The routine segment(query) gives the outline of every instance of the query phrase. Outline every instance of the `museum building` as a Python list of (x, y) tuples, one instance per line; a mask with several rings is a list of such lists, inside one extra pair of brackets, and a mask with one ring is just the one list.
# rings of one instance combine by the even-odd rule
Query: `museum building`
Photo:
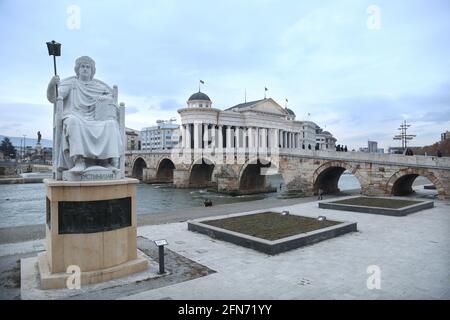
[(281, 106), (271, 98), (242, 103), (223, 110), (213, 108), (211, 99), (204, 93), (200, 91), (191, 95), (187, 102), (187, 107), (177, 110), (181, 117), (180, 133), (182, 137), (178, 148), (194, 150), (204, 149), (245, 151), (246, 149), (267, 150), (279, 148), (298, 149), (335, 150), (336, 139), (328, 132), (326, 132), (327, 139), (321, 139), (317, 135), (323, 135), (323, 132), (318, 125), (311, 121), (298, 121), (295, 114), (291, 109)]

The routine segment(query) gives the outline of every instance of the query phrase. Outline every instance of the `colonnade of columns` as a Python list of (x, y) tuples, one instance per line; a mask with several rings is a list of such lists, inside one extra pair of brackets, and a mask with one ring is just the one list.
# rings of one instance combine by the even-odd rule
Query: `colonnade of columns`
[(279, 129), (258, 127), (245, 127), (225, 125), (219, 125), (199, 123), (192, 123), (188, 124), (184, 124), (180, 126), (181, 136), (181, 148), (186, 149), (241, 149), (264, 149), (287, 148), (293, 149), (296, 148), (302, 148), (303, 142), (302, 136), (300, 132), (292, 132)]

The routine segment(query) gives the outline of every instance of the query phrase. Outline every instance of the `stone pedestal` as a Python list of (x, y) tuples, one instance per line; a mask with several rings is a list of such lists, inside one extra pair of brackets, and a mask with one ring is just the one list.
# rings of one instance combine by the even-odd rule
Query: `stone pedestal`
[(54, 289), (66, 287), (66, 280), (71, 274), (66, 273), (69, 266), (76, 266), (80, 268), (81, 274), (81, 284), (90, 284), (109, 280), (145, 270), (148, 266), (148, 260), (137, 249), (136, 231), (137, 227), (136, 210), (136, 198), (135, 185), (140, 181), (128, 178), (119, 180), (103, 181), (66, 181), (44, 180), (46, 187), (47, 206), (46, 211), (46, 252), (41, 253), (38, 257), (42, 289)]
[(37, 155), (41, 155), (42, 153), (42, 145), (39, 143), (38, 142), (35, 146), (36, 153)]

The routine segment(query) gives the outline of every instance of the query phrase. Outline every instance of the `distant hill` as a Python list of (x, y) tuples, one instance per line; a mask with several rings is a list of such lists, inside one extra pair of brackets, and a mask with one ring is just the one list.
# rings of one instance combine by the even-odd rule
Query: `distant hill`
[[(23, 144), (23, 137), (16, 137), (8, 136), (8, 137), (12, 143), (16, 148), (20, 148)], [(37, 142), (37, 138), (34, 138), (36, 139), (26, 137), (26, 146), (29, 146), (33, 147), (35, 146)], [(52, 140), (45, 139), (41, 139), (41, 143), (42, 147), (52, 147), (53, 143), (52, 144)], [(0, 142), (4, 139), (5, 135), (0, 135)]]

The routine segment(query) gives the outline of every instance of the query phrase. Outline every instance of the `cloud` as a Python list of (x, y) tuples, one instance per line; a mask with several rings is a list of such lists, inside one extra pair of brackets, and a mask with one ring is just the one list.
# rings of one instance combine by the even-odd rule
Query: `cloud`
[(446, 124), (444, 123), (450, 124), (450, 103), (449, 106), (447, 110), (445, 110), (426, 112), (419, 116), (410, 119), (410, 121), (425, 122), (430, 122), (438, 124)]
[(133, 106), (127, 106), (125, 109), (126, 114), (128, 115), (136, 113), (140, 112), (139, 111), (139, 109), (137, 107)]
[[(356, 2), (352, 0), (311, 2), (287, 0), (281, 5), (271, 0), (225, 1), (213, 2), (205, 0), (139, 2), (139, 10), (122, 0), (106, 6), (103, 2), (80, 0), (76, 3), (81, 9), (81, 29), (69, 30), (66, 25), (68, 3), (47, 1), (25, 4), (11, 0), (0, 1), (0, 40), (15, 50), (4, 50), (0, 65), (3, 75), (0, 79), (0, 131), (18, 136), (24, 133), (34, 135), (39, 129), (51, 136), (52, 106), (46, 100), (45, 91), (53, 70), (52, 60), (46, 53), (45, 42), (49, 33), (62, 44), (62, 55), (57, 60), (58, 72), (62, 78), (73, 75), (73, 64), (76, 57), (87, 54), (96, 59), (98, 80), (119, 85), (119, 101), (126, 102), (127, 126), (138, 129), (152, 125), (159, 119), (179, 118), (176, 110), (184, 105), (189, 96), (198, 90), (198, 79), (207, 81), (202, 89), (213, 100), (213, 107), (224, 108), (243, 102), (246, 91), (248, 101), (264, 97), (264, 86), (269, 86), (269, 95), (282, 104), (286, 97), (298, 120), (304, 120), (309, 112), (312, 119), (339, 138), (360, 147), (368, 139), (382, 139), (386, 145), (402, 119), (413, 122), (412, 130), (418, 129), (417, 143), (433, 143), (448, 124), (449, 95), (448, 74), (450, 67), (450, 43), (445, 40), (450, 32), (450, 21), (447, 16), (449, 6), (448, 1), (404, 2), (380, 0), (376, 3), (382, 10), (382, 25), (379, 31), (368, 30), (366, 26), (368, 1)], [(444, 84), (441, 89), (435, 90), (437, 84)]]
[(412, 125), (410, 129), (411, 134), (418, 134), (413, 143), (417, 145), (424, 145), (433, 143), (440, 139), (439, 135), (445, 128), (450, 126), (450, 96), (446, 85), (439, 85), (428, 93), (396, 95), (376, 94), (346, 97), (314, 104), (311, 109), (314, 109), (313, 118), (319, 125), (326, 126), (328, 130), (332, 132), (339, 142), (351, 144), (356, 149), (368, 140), (377, 140), (381, 146), (387, 147), (397, 144), (391, 139), (397, 132), (398, 126), (405, 120)]
[(184, 104), (180, 103), (174, 99), (169, 99), (161, 101), (159, 105), (161, 110), (168, 111), (174, 111), (179, 109), (183, 107), (183, 105)]
[(12, 136), (21, 136), (25, 134), (28, 136), (35, 136), (37, 131), (41, 131), (43, 138), (52, 138), (53, 109), (52, 105), (33, 104), (25, 103), (0, 103), (0, 113), (3, 115), (0, 119), (0, 134)]

